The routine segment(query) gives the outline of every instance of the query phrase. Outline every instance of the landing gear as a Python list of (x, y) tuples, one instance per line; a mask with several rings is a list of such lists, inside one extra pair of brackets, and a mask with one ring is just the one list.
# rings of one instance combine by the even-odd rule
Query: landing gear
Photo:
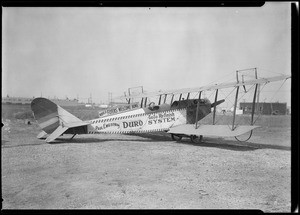
[[(248, 134), (249, 133), (249, 136), (247, 136), (249, 137), (243, 140), (239, 139), (238, 138), (236, 135), (235, 138), (236, 140), (240, 142), (244, 142), (248, 141), (251, 137), (253, 132), (253, 130), (251, 130), (250, 133), (248, 131), (248, 133), (245, 134)], [(245, 135), (240, 135), (239, 137), (245, 137)]]
[(182, 138), (183, 137), (190, 137), (190, 139), (192, 143), (202, 143), (203, 139), (203, 137), (201, 134), (199, 137), (196, 135), (189, 135), (191, 136), (185, 135), (175, 134), (171, 134), (172, 140), (176, 141), (180, 141)]
[(176, 141), (180, 141), (182, 138), (182, 136), (173, 134), (171, 134), (171, 136), (172, 140)]
[(198, 137), (195, 135), (191, 135), (190, 138), (192, 143), (202, 143), (203, 139), (203, 135), (200, 135), (198, 141), (197, 140)]
[(69, 139), (72, 140), (73, 139), (76, 134), (75, 134)]

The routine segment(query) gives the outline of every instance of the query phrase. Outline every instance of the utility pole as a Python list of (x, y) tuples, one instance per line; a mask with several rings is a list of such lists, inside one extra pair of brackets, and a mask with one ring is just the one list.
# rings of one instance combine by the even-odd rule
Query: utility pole
[(112, 102), (112, 92), (108, 92), (108, 104), (111, 104)]
[(91, 104), (92, 104), (92, 94), (90, 92), (90, 97), (88, 99), (88, 103)]

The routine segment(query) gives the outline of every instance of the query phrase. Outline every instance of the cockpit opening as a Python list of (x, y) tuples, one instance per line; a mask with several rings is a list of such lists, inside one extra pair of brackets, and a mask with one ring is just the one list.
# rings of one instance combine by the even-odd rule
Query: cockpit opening
[(154, 102), (151, 102), (148, 107), (149, 110), (154, 111), (158, 110), (159, 108), (159, 107), (157, 104), (156, 106)]

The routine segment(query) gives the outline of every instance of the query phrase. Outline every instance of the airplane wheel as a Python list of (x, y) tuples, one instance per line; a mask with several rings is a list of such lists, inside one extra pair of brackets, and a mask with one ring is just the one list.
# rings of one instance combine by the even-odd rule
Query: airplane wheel
[(202, 143), (203, 139), (203, 135), (200, 135), (199, 140), (200, 143)]
[(191, 142), (196, 143), (202, 143), (203, 139), (203, 135), (200, 135), (199, 138), (198, 142), (197, 139), (198, 137), (195, 135), (192, 135), (190, 136)]
[(171, 134), (171, 136), (172, 140), (176, 141), (180, 141), (182, 138), (182, 136)]
[(195, 135), (191, 135), (190, 138), (192, 143), (196, 143), (197, 136)]

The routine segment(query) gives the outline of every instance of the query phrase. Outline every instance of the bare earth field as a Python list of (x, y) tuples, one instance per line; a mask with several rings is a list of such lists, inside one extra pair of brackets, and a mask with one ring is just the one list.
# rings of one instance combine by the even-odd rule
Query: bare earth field
[(233, 138), (220, 138), (204, 137), (203, 144), (192, 144), (188, 138), (183, 138), (181, 142), (172, 141), (169, 135), (163, 132), (159, 132), (151, 134), (127, 135), (114, 134), (98, 135), (83, 135), (77, 136), (72, 140), (68, 141), (69, 135), (62, 136), (57, 142), (49, 144), (35, 138), (40, 131), (38, 126), (33, 120), (31, 125), (24, 124), (24, 120), (7, 119), (2, 116), (2, 148), (2, 187), (3, 209), (95, 209), (118, 208), (185, 208), (208, 209), (259, 209), (265, 212), (290, 212), (291, 200), (291, 145), (290, 116), (265, 116), (257, 123), (265, 126), (255, 130), (251, 139), (245, 143), (238, 142)]

